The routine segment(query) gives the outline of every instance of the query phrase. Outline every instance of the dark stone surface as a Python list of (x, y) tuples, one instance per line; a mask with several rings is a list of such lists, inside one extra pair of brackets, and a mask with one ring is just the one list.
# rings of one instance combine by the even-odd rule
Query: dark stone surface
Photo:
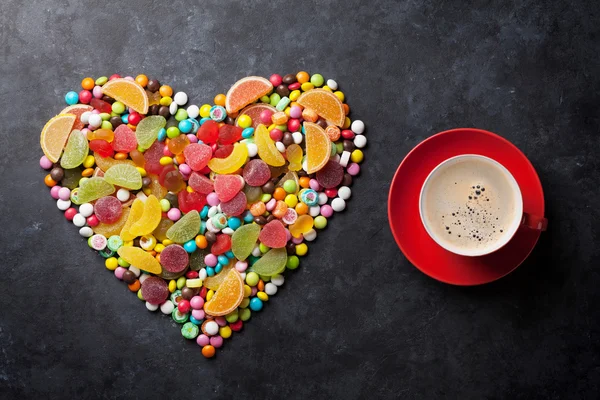
[[(478, 2), (470, 6), (451, 1), (246, 2), (234, 6), (222, 1), (153, 3), (141, 1), (104, 2), (3, 0), (0, 4), (0, 93), (4, 101), (0, 139), (1, 171), (0, 398), (344, 398), (597, 398), (600, 378), (599, 314), (600, 292), (598, 228), (600, 64), (599, 9), (596, 1), (552, 1)], [(212, 361), (204, 360), (196, 343), (186, 343), (172, 320), (146, 311), (142, 303), (112, 276), (56, 208), (41, 180), (38, 139), (43, 124), (63, 107), (63, 95), (86, 76), (145, 73), (186, 91), (194, 103), (201, 104), (245, 75), (295, 72), (301, 69), (337, 79), (347, 96), (355, 117), (367, 122), (369, 142), (363, 174), (356, 182), (347, 213), (336, 216), (296, 273), (288, 274), (284, 288)], [(538, 170), (545, 190), (550, 227), (528, 261), (507, 278), (483, 287), (459, 288), (438, 283), (414, 269), (396, 247), (386, 221), (387, 187), (399, 162), (415, 144), (436, 132), (458, 126), (476, 126), (502, 134), (522, 149)]]

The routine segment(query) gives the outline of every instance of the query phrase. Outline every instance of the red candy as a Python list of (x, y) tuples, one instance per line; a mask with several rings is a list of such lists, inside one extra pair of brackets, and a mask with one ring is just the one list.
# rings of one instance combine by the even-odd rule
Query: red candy
[(219, 128), (217, 122), (212, 120), (208, 120), (203, 123), (200, 127), (196, 135), (198, 139), (207, 144), (216, 143), (219, 137)]
[(141, 285), (141, 290), (142, 296), (148, 303), (156, 305), (162, 304), (167, 298), (169, 294), (169, 291), (167, 282), (161, 278), (155, 276), (151, 276), (146, 278)]
[(344, 170), (342, 166), (337, 162), (333, 160), (329, 160), (321, 170), (317, 171), (316, 175), (316, 179), (321, 186), (327, 189), (330, 188), (334, 188), (342, 182), (344, 174)]
[(97, 98), (92, 98), (90, 101), (90, 105), (95, 109), (101, 112), (102, 113), (106, 113), (110, 114), (112, 112), (112, 108), (111, 104), (107, 102)]
[(90, 215), (86, 220), (87, 225), (91, 226), (89, 227), (94, 227), (98, 225), (100, 221), (98, 219), (96, 215)]
[(231, 248), (231, 237), (228, 235), (224, 234), (221, 234), (217, 235), (215, 243), (211, 246), (211, 253), (215, 255), (220, 255), (230, 250)]
[(92, 151), (97, 152), (100, 156), (105, 158), (110, 157), (114, 154), (113, 146), (108, 142), (104, 140), (100, 139), (96, 139), (89, 142), (89, 147)]
[(206, 199), (206, 195), (196, 192), (191, 193), (183, 190), (178, 193), (178, 198), (179, 208), (182, 212), (187, 213), (193, 210), (200, 212), (205, 205), (207, 204)]
[(137, 125), (141, 122), (142, 118), (140, 114), (136, 112), (133, 112), (129, 114), (128, 119), (128, 123), (132, 125)]
[(196, 271), (191, 271), (193, 270), (189, 271), (185, 274), (185, 275), (187, 279), (195, 279), (199, 277), (199, 273)]
[(239, 127), (231, 125), (225, 124), (219, 128), (219, 140), (218, 138), (219, 143), (223, 145), (235, 143), (242, 139), (242, 133), (243, 129)]
[(222, 212), (229, 216), (238, 216), (242, 214), (246, 209), (247, 198), (244, 192), (240, 191), (234, 198), (227, 202), (220, 203), (221, 208)]
[(99, 221), (105, 223), (110, 224), (116, 222), (120, 217), (122, 213), (122, 205), (120, 201), (115, 197), (111, 196), (106, 196), (97, 200), (94, 206), (94, 212)]
[(241, 191), (244, 186), (244, 179), (237, 175), (216, 175), (214, 183), (214, 190), (218, 196), (221, 202), (226, 202), (232, 199)]
[(281, 75), (277, 74), (272, 74), (269, 79), (269, 80), (274, 87), (276, 87), (282, 84), (282, 79)]
[[(187, 146), (186, 146), (183, 152), (186, 160), (186, 164), (194, 171), (199, 171), (206, 167), (207, 163), (211, 159), (213, 151), (210, 146), (203, 144), (197, 143), (193, 143)], [(209, 121), (205, 122), (205, 126), (206, 125)]]
[(234, 147), (231, 143), (226, 145), (220, 146), (214, 151), (213, 156), (215, 158), (225, 158), (229, 156), (233, 151)]
[(64, 213), (65, 218), (70, 221), (72, 221), (74, 217), (77, 213), (77, 210), (73, 207), (69, 207)]
[(293, 118), (292, 118), (288, 120), (287, 125), (288, 129), (290, 132), (294, 132), (299, 131), (301, 125), (299, 119)]
[(190, 176), (188, 181), (188, 185), (196, 192), (204, 194), (208, 194), (214, 191), (214, 182), (204, 175), (197, 172), (193, 172)]
[(127, 125), (123, 124), (117, 127), (114, 131), (114, 139), (112, 145), (114, 151), (119, 152), (123, 152), (127, 153), (137, 148), (137, 142), (135, 134)]
[(168, 190), (172, 192), (176, 193), (180, 191), (185, 188), (185, 183), (181, 174), (173, 165), (166, 165), (162, 170), (159, 176), (159, 180), (160, 184)]
[(271, 172), (269, 167), (263, 160), (259, 159), (253, 159), (247, 163), (243, 170), (243, 177), (247, 184), (251, 186), (261, 186), (267, 183), (271, 177)]
[(145, 165), (144, 167), (147, 172), (151, 174), (160, 174), (163, 168), (159, 161), (163, 154), (163, 146), (160, 142), (156, 141), (142, 154), (145, 160)]
[(238, 320), (234, 322), (229, 324), (230, 327), (232, 331), (238, 332), (241, 331), (241, 330), (243, 326), (243, 321), (240, 319), (238, 319)]
[(175, 273), (179, 273), (186, 269), (188, 265), (189, 261), (189, 256), (185, 249), (181, 246), (177, 244), (172, 244), (167, 246), (166, 246), (160, 254), (160, 263), (164, 269), (170, 272)]
[(266, 246), (273, 248), (281, 248), (286, 246), (287, 240), (287, 236), (286, 229), (283, 225), (279, 220), (274, 220), (264, 225), (259, 235), (259, 240)]
[(79, 99), (80, 103), (85, 104), (89, 104), (92, 99), (93, 95), (92, 94), (89, 90), (83, 90), (79, 92)]
[(185, 299), (181, 299), (177, 305), (178, 311), (183, 314), (185, 314), (189, 312), (191, 308), (191, 305), (189, 301)]

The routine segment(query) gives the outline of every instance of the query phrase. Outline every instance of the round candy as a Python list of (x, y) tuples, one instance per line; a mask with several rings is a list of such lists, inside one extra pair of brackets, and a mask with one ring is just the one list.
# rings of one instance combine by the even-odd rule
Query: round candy
[(317, 171), (316, 176), (317, 181), (322, 187), (327, 188), (332, 188), (338, 186), (342, 181), (344, 175), (344, 171), (342, 166), (338, 163), (330, 159), (321, 170)]
[(339, 212), (343, 211), (345, 209), (346, 205), (345, 201), (342, 199), (338, 197), (338, 198), (333, 199), (331, 203), (331, 207), (334, 211)]
[(160, 254), (160, 262), (163, 268), (167, 271), (174, 273), (179, 273), (185, 270), (188, 265), (189, 261), (189, 257), (188, 252), (180, 245), (176, 244), (172, 244), (165, 247)]
[(148, 303), (158, 305), (162, 304), (167, 299), (169, 294), (168, 285), (163, 279), (155, 276), (148, 276), (143, 282), (141, 286), (142, 296)]
[(244, 168), (242, 173), (245, 181), (248, 185), (253, 186), (261, 186), (268, 182), (271, 177), (271, 172), (269, 166), (263, 161), (259, 159), (255, 159), (248, 162)]
[(120, 201), (116, 197), (110, 196), (106, 196), (97, 200), (94, 206), (94, 211), (99, 221), (104, 223), (111, 224), (117, 221), (120, 217), (122, 213), (122, 206)]
[(363, 134), (363, 133), (365, 129), (365, 124), (360, 120), (356, 120), (352, 122), (350, 129), (356, 134)]

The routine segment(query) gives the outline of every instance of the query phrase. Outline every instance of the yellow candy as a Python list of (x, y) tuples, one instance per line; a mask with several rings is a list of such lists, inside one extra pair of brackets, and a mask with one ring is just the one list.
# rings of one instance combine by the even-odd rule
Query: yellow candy
[(344, 123), (342, 127), (342, 129), (349, 129), (351, 125), (351, 121), (349, 117), (345, 117)]
[(140, 238), (140, 247), (146, 251), (150, 251), (154, 249), (157, 243), (157, 239), (152, 235), (151, 234), (149, 235), (145, 235)]
[(290, 93), (289, 98), (291, 101), (295, 101), (300, 97), (301, 93), (301, 91), (299, 90), (294, 90)]
[[(275, 167), (279, 166), (283, 166), (285, 163), (285, 159), (281, 153), (277, 149), (274, 142), (271, 138), (268, 131), (264, 125), (260, 124), (256, 129), (255, 134), (255, 143), (258, 149), (258, 154), (261, 159), (268, 164)], [(215, 160), (214, 157), (211, 161)], [(210, 167), (210, 161), (209, 164)]]
[(136, 167), (136, 168), (140, 173), (142, 177), (148, 176), (147, 175), (147, 173), (145, 169), (140, 167)]
[(207, 294), (206, 295), (206, 300), (207, 302), (210, 301), (210, 300), (213, 296), (215, 292), (212, 290), (208, 290)]
[(219, 335), (225, 339), (231, 338), (232, 332), (231, 328), (227, 325), (219, 328)]
[(113, 271), (119, 266), (118, 261), (116, 257), (110, 257), (105, 260), (105, 265), (107, 269)]
[(138, 247), (133, 246), (131, 247), (122, 247), (118, 249), (118, 253), (120, 257), (130, 264), (135, 266), (140, 269), (154, 274), (159, 274), (162, 272), (162, 268), (158, 261), (149, 253)]
[(251, 291), (252, 291), (250, 286), (248, 285), (244, 285), (244, 297), (249, 297), (251, 295)]
[(202, 287), (202, 280), (198, 278), (194, 279), (187, 279), (186, 284), (187, 287), (192, 288), (198, 288)]
[(173, 164), (173, 160), (171, 157), (165, 156), (160, 158), (159, 163), (164, 166), (168, 165)]
[(173, 101), (171, 97), (167, 96), (160, 98), (159, 104), (163, 106), (170, 106), (170, 105), (172, 102)]
[(168, 286), (169, 291), (172, 293), (177, 289), (177, 285), (176, 280), (170, 280)]
[(161, 220), (162, 210), (158, 199), (154, 195), (150, 195), (146, 200), (141, 217), (129, 228), (129, 232), (133, 235), (137, 236), (141, 236), (149, 234), (157, 227)]
[(200, 115), (202, 118), (206, 118), (210, 116), (210, 113), (211, 105), (207, 104), (205, 104), (201, 106), (200, 111)]
[(314, 88), (314, 86), (313, 84), (309, 82), (306, 82), (301, 85), (301, 87), (302, 91), (306, 92)]
[(244, 297), (242, 301), (239, 306), (241, 308), (247, 308), (249, 305), (250, 299), (248, 297)]
[(285, 197), (284, 201), (288, 206), (289, 207), (295, 207), (298, 203), (298, 199), (296, 195), (294, 194), (289, 194)]
[(359, 149), (355, 149), (351, 154), (351, 161), (356, 163), (360, 163), (363, 161), (364, 157), (364, 156), (363, 152)]
[(248, 157), (248, 150), (246, 145), (242, 143), (235, 143), (233, 151), (228, 157), (222, 159), (216, 158), (212, 158), (208, 163), (209, 168), (216, 173), (221, 174), (230, 174), (238, 170), (245, 164)]
[(286, 148), (286, 156), (289, 163), (288, 170), (293, 171), (299, 171), (302, 167), (303, 150), (298, 144), (292, 144)]
[(157, 244), (154, 248), (153, 250), (158, 253), (160, 253), (164, 250), (165, 246), (162, 244)]
[(165, 247), (174, 243), (173, 241), (169, 239), (166, 239), (162, 241), (162, 243)]
[(267, 302), (269, 298), (267, 294), (266, 293), (261, 291), (257, 293), (257, 297), (261, 300)]
[(85, 159), (83, 163), (83, 165), (85, 168), (89, 168), (93, 167), (95, 163), (95, 159), (93, 155), (88, 155)]
[(296, 253), (298, 256), (302, 256), (306, 255), (308, 250), (308, 246), (304, 243), (300, 243), (302, 244), (296, 245)]
[(337, 96), (339, 100), (343, 102), (345, 100), (345, 96), (343, 92), (339, 91), (335, 91), (334, 94), (335, 95)]
[(313, 228), (314, 222), (313, 217), (307, 214), (303, 214), (305, 215), (300, 215), (297, 219), (295, 223), (289, 226), (289, 230), (293, 237), (299, 238), (303, 234), (309, 232)]

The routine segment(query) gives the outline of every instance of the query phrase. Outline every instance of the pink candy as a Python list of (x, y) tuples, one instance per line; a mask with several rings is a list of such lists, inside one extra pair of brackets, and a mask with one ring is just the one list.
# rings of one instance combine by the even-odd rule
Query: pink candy
[(214, 336), (209, 339), (210, 344), (214, 347), (217, 348), (218, 348), (222, 347), (223, 343), (223, 338), (220, 336)]
[(210, 206), (216, 206), (220, 203), (218, 195), (214, 192), (212, 192), (208, 194), (206, 198), (207, 202)]
[(310, 179), (309, 184), (310, 188), (316, 191), (319, 191), (323, 189), (316, 179)]
[(197, 337), (196, 341), (199, 346), (203, 347), (209, 344), (210, 342), (210, 341), (209, 337), (204, 334), (201, 334)]
[(195, 309), (193, 310), (192, 311), (192, 316), (199, 321), (205, 318), (205, 311), (202, 309)]
[(123, 279), (123, 275), (127, 270), (124, 268), (119, 266), (114, 270), (114, 274), (117, 279), (121, 280)]
[(69, 200), (70, 198), (71, 193), (70, 189), (66, 187), (62, 187), (58, 192), (58, 197), (62, 200)]
[(96, 98), (101, 99), (103, 96), (102, 88), (99, 86), (95, 86), (93, 89), (92, 93), (94, 98)]
[(322, 216), (328, 218), (332, 216), (333, 216), (334, 211), (332, 207), (330, 205), (324, 204), (326, 205), (321, 206), (320, 212)]
[(214, 267), (217, 265), (218, 261), (217, 256), (211, 253), (210, 253), (206, 255), (204, 259), (205, 264), (210, 267)]
[(179, 220), (181, 217), (181, 211), (177, 208), (171, 208), (167, 213), (167, 217), (174, 222)]
[(235, 265), (236, 270), (241, 273), (245, 271), (248, 267), (248, 263), (245, 261), (237, 261)]
[[(197, 310), (201, 310), (204, 304), (204, 299), (200, 296), (195, 296), (190, 300), (190, 304), (193, 309)], [(194, 318), (199, 319), (203, 319), (203, 317), (201, 318), (194, 317)]]
[(58, 200), (59, 198), (59, 192), (62, 187), (57, 185), (50, 189), (50, 194), (53, 199)]
[(42, 156), (40, 159), (40, 167), (46, 170), (49, 170), (51, 167), (52, 169), (53, 164), (46, 156)]
[(302, 109), (298, 106), (295, 105), (290, 108), (290, 117), (293, 118), (297, 119), (301, 118), (302, 114)]
[(350, 175), (354, 176), (358, 174), (360, 172), (360, 168), (359, 164), (355, 163), (351, 163), (347, 168), (347, 171)]

